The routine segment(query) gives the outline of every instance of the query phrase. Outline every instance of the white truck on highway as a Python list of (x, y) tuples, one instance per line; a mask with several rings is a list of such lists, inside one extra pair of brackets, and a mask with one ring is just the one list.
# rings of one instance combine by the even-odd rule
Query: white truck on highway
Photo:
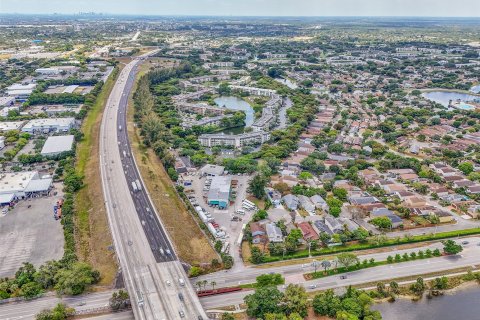
[(139, 191), (143, 190), (142, 189), (142, 186), (138, 178), (137, 180), (136, 178), (135, 182)]
[(136, 181), (132, 181), (131, 183), (133, 191), (133, 192), (137, 192), (138, 190), (137, 186), (135, 182)]

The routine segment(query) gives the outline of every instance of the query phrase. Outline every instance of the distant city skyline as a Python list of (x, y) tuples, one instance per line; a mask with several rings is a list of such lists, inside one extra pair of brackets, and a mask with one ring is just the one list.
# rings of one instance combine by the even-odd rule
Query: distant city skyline
[(65, 0), (0, 0), (0, 13), (48, 14), (55, 13), (71, 14), (81, 12), (92, 12), (114, 14), (147, 15), (197, 15), (220, 16), (407, 16), (430, 17), (480, 17), (480, 0), (459, 0), (455, 1), (447, 0), (240, 0), (161, 0), (157, 1), (147, 0), (77, 0), (73, 1)]

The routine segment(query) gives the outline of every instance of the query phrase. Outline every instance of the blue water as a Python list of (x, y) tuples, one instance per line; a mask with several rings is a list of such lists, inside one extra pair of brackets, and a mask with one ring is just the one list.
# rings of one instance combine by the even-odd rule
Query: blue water
[(434, 101), (441, 104), (447, 108), (450, 100), (454, 102), (458, 100), (467, 101), (473, 101), (476, 99), (480, 99), (480, 97), (478, 97), (471, 95), (462, 93), (452, 92), (435, 91), (431, 92), (423, 93), (423, 97), (432, 101)]
[(214, 101), (218, 106), (222, 107), (226, 107), (227, 109), (238, 110), (244, 111), (246, 115), (245, 123), (247, 127), (251, 126), (254, 121), (254, 111), (250, 104), (243, 100), (239, 98), (232, 96), (223, 96), (215, 99)]
[(424, 298), (417, 302), (404, 299), (399, 299), (392, 303), (386, 302), (372, 306), (372, 309), (380, 311), (384, 320), (450, 320), (454, 319), (461, 320), (476, 320), (480, 319), (480, 288), (476, 286), (466, 289), (461, 290), (452, 294), (448, 294), (430, 299)]

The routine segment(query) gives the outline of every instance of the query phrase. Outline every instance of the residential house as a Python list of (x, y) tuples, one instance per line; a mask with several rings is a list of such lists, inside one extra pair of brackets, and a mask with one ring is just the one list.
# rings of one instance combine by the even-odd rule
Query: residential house
[(332, 216), (328, 215), (326, 215), (325, 218), (325, 223), (332, 233), (342, 233), (344, 230), (343, 226), (337, 219)]
[(304, 240), (307, 241), (318, 240), (319, 238), (318, 234), (310, 224), (311, 223), (306, 222), (302, 222), (298, 224), (297, 225), (300, 230), (301, 230), (303, 237)]
[(281, 229), (278, 227), (273, 223), (269, 223), (264, 227), (266, 227), (266, 231), (269, 242), (275, 242), (273, 243), (283, 242), (283, 235)]
[(290, 194), (286, 195), (282, 198), (282, 199), (286, 207), (290, 210), (297, 210), (299, 205), (299, 200), (297, 196)]
[(257, 244), (264, 243), (266, 240), (265, 236), (266, 232), (265, 229), (260, 223), (256, 222), (252, 222), (251, 224), (250, 222), (250, 228), (252, 236), (252, 242), (253, 244)]
[(324, 211), (325, 212), (327, 212), (329, 208), (325, 200), (319, 195), (315, 195), (311, 197), (310, 198), (311, 201), (317, 209), (320, 209)]

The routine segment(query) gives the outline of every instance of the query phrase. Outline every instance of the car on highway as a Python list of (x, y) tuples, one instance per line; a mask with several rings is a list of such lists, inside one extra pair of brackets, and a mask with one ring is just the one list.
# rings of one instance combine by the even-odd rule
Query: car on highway
[(171, 286), (171, 282), (168, 280), (166, 280), (166, 282), (167, 286)]
[(183, 318), (185, 317), (185, 313), (181, 310), (179, 312), (180, 317)]
[(184, 301), (184, 297), (182, 293), (178, 293), (179, 300), (183, 302)]
[(81, 301), (78, 305), (78, 306), (82, 306), (86, 305), (86, 301)]
[(185, 281), (181, 278), (178, 279), (180, 286), (185, 286)]
[(340, 278), (341, 279), (343, 280), (347, 278), (347, 276), (345, 275), (341, 275)]
[(469, 241), (464, 241), (463, 240), (462, 245), (468, 245), (469, 243)]
[(169, 255), (171, 255), (171, 251), (168, 249), (166, 249), (166, 253)]
[(164, 255), (164, 251), (163, 248), (159, 248), (160, 253), (163, 255)]

